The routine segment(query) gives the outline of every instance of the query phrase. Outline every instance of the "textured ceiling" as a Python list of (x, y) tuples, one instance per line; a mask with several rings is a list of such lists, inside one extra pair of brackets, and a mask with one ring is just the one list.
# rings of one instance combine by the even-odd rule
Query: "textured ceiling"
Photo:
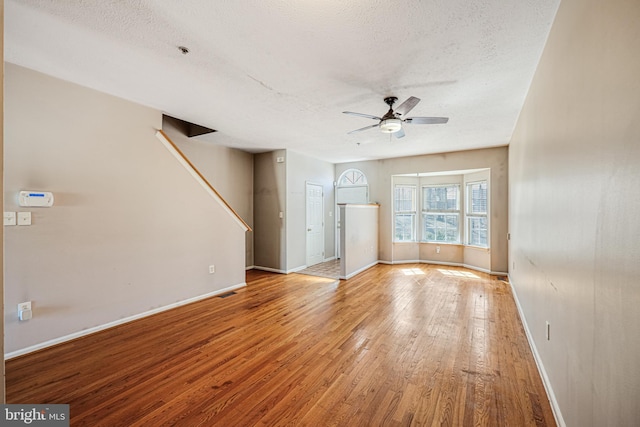
[[(5, 0), (5, 60), (158, 109), (170, 115), (218, 130), (200, 140), (255, 152), (285, 148), (333, 162), (444, 152), (508, 144), (560, 0), (351, 0), (214, 0), (111, 0)], [(345, 110), (381, 116), (388, 110), (382, 99), (392, 94), (402, 101), (412, 95), (423, 99), (408, 116), (449, 116), (448, 125), (405, 125), (406, 137), (396, 140), (374, 128), (347, 136), (347, 132), (376, 122), (340, 113)], [(176, 48), (181, 45), (191, 49), (185, 56)]]

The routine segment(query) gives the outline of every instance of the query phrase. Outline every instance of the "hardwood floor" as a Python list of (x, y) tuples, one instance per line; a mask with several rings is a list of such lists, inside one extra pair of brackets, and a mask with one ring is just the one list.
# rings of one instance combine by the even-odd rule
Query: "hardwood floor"
[(72, 426), (248, 426), (260, 425), (357, 426), (554, 426), (555, 422), (508, 285), (491, 276), (460, 268), (412, 264), (391, 266), (381, 264), (349, 280), (339, 281), (297, 274), (281, 275), (249, 270), (246, 287), (229, 297), (204, 300), (8, 361), (6, 365), (7, 403), (70, 403)]

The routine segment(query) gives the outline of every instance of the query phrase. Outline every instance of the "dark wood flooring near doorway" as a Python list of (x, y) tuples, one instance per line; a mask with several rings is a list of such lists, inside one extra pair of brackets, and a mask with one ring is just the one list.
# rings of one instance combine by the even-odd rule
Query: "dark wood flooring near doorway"
[(459, 268), (414, 264), (397, 266), (379, 265), (345, 282), (297, 274), (281, 275), (250, 270), (247, 275), (248, 286), (229, 297), (203, 300), (6, 362), (8, 403), (70, 403), (72, 426), (247, 426), (259, 425), (356, 426), (552, 426), (554, 419), (507, 284), (485, 274)]

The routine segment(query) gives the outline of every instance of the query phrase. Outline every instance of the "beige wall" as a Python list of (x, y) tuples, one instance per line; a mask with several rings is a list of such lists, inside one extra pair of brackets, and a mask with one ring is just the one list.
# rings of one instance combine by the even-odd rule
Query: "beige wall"
[[(400, 259), (417, 259), (424, 256), (431, 260), (435, 254), (428, 253), (429, 247), (422, 248), (400, 244), (394, 245), (392, 239), (392, 186), (394, 175), (468, 170), (489, 168), (490, 172), (491, 191), (490, 196), (491, 211), (490, 216), (491, 225), (490, 234), (490, 272), (506, 272), (508, 264), (507, 233), (508, 203), (508, 150), (505, 146), (487, 149), (367, 161), (340, 164), (336, 165), (336, 177), (349, 168), (356, 168), (365, 173), (369, 182), (370, 198), (371, 202), (380, 204), (380, 226), (379, 231), (380, 245), (379, 260), (389, 262), (393, 262), (397, 255)], [(459, 251), (447, 250), (441, 253), (443, 258), (456, 257), (464, 260), (464, 255)], [(487, 265), (483, 258), (483, 267)]]
[[(510, 145), (510, 275), (528, 327), (566, 425), (586, 427), (640, 425), (640, 276), (640, 199), (638, 188), (640, 171), (640, 1), (565, 0), (561, 4)], [(544, 334), (547, 320), (550, 324), (550, 341)]]
[[(87, 330), (245, 283), (245, 231), (200, 186), (154, 135), (161, 125), (161, 112), (10, 64), (6, 64), (4, 204), (7, 211), (32, 211), (33, 226), (5, 227), (5, 299), (7, 310), (5, 317), (5, 351), (13, 354)], [(17, 206), (16, 193), (24, 189), (53, 191), (56, 205), (51, 208), (22, 208)], [(33, 300), (33, 320), (18, 322), (15, 308), (18, 302)], [(216, 265), (216, 274), (209, 274), (208, 267)]]
[[(255, 267), (267, 270), (286, 273), (304, 268), (306, 261), (306, 181), (323, 185), (324, 194), (325, 226), (325, 258), (333, 257), (335, 242), (335, 229), (333, 225), (334, 193), (333, 185), (334, 165), (287, 150), (279, 150), (271, 152), (256, 154), (254, 158), (254, 239)], [(281, 211), (284, 218), (278, 218)], [(279, 157), (284, 161), (276, 162)]]
[[(3, 339), (0, 339), (0, 354), (4, 355), (4, 264), (4, 226), (0, 231), (0, 308), (0, 329), (3, 333)], [(3, 117), (0, 121), (0, 188), (4, 188), (4, 177), (3, 163), (4, 114), (3, 110), (4, 104), (4, 61), (0, 69), (0, 117)], [(0, 51), (3, 56), (4, 50), (4, 44), (3, 40), (4, 30), (4, 0), (0, 0)], [(4, 356), (0, 368), (0, 403), (5, 403), (5, 383)], [(3, 201), (0, 199), (0, 205), (3, 206)]]
[(329, 163), (287, 150), (286, 175), (286, 187), (287, 199), (286, 203), (287, 225), (287, 271), (293, 270), (306, 266), (306, 181), (323, 186), (324, 230), (324, 254), (326, 260), (335, 256), (335, 241), (334, 212), (335, 208), (334, 195), (334, 165)]
[[(284, 149), (271, 152), (254, 154), (254, 263), (256, 267), (282, 272), (286, 272), (286, 223), (289, 217), (284, 215), (286, 208), (286, 153)], [(281, 163), (276, 162), (278, 157), (282, 157), (285, 161)], [(283, 218), (279, 217), (279, 212), (283, 212)]]
[[(165, 118), (162, 125), (164, 130), (171, 139), (233, 209), (249, 226), (253, 228), (253, 155), (247, 152), (199, 140), (198, 137), (189, 138), (182, 133), (171, 118)], [(245, 238), (246, 253), (245, 258), (246, 267), (253, 266), (253, 231), (247, 231)]]

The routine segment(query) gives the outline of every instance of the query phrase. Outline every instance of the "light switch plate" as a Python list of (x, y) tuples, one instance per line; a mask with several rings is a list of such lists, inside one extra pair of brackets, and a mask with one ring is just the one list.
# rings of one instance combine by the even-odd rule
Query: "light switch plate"
[(27, 226), (31, 225), (31, 212), (18, 212), (18, 225), (23, 226)]
[(16, 219), (16, 212), (4, 212), (4, 225), (7, 226), (14, 226), (17, 224)]
[(31, 301), (27, 301), (18, 304), (18, 311), (31, 310), (32, 308), (32, 303)]

